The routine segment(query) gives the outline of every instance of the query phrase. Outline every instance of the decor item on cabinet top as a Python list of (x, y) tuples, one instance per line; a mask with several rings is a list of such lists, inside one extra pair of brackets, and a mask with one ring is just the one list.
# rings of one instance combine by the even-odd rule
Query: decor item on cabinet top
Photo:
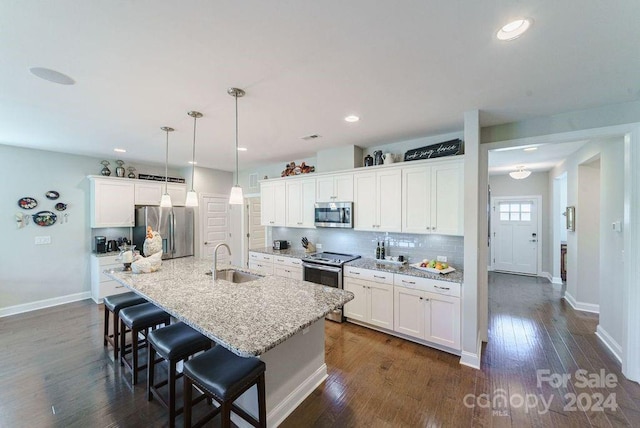
[(374, 165), (383, 165), (384, 161), (382, 154), (383, 156), (383, 154), (381, 150), (376, 150), (378, 151), (374, 151), (373, 156), (374, 154)]
[(111, 174), (111, 172), (109, 168), (107, 167), (111, 164), (107, 160), (103, 160), (100, 162), (103, 166), (102, 170), (100, 171), (101, 175), (106, 176), (110, 176)]
[(406, 151), (403, 159), (407, 161), (429, 159), (463, 154), (463, 142), (459, 139), (454, 139), (448, 141)]
[(394, 155), (391, 153), (385, 153), (383, 156), (385, 166), (387, 164), (393, 164), (395, 161), (395, 155)]
[(367, 154), (364, 159), (364, 166), (366, 167), (373, 166), (374, 162), (374, 161), (373, 157), (369, 154)]
[(154, 232), (151, 227), (147, 227), (147, 234), (143, 246), (143, 250), (144, 254), (150, 254), (149, 256), (145, 257), (138, 254), (134, 256), (133, 261), (131, 264), (131, 269), (133, 273), (149, 273), (157, 271), (162, 266), (162, 237), (158, 232)]
[(164, 182), (166, 179), (168, 182), (177, 183), (185, 183), (185, 179), (184, 178), (174, 177), (168, 177), (149, 174), (144, 174), (140, 173), (139, 175), (138, 173), (138, 179), (144, 180), (155, 181), (160, 181)]
[(137, 178), (134, 172), (136, 170), (135, 167), (131, 166), (127, 168), (129, 172), (128, 174), (128, 178), (133, 179)]
[(116, 169), (116, 176), (119, 177), (123, 178), (125, 175), (125, 168), (123, 167), (124, 163), (124, 161), (120, 160), (116, 160), (116, 164), (118, 165)]
[(285, 165), (285, 169), (281, 172), (281, 177), (291, 176), (294, 175), (305, 174), (315, 172), (315, 167), (307, 165), (304, 161), (299, 165), (297, 167), (294, 161), (293, 161)]

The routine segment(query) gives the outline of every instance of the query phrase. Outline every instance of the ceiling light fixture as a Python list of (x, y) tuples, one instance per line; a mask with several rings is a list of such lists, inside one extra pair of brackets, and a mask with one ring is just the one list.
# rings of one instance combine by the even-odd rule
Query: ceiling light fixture
[(246, 152), (248, 149), (244, 147), (239, 147), (238, 146), (237, 151)]
[(73, 85), (76, 83), (74, 79), (58, 71), (42, 67), (29, 67), (29, 72), (35, 76), (47, 81), (59, 84), (66, 85)]
[(345, 116), (344, 120), (351, 123), (357, 122), (361, 119), (357, 116), (353, 115), (350, 115), (346, 117)]
[(168, 158), (169, 136), (169, 132), (173, 132), (174, 128), (169, 127), (165, 127), (161, 127), (161, 131), (162, 130), (166, 132), (166, 147), (165, 170), (165, 193), (162, 195), (160, 205), (161, 207), (168, 208), (172, 207), (172, 203), (170, 195), (168, 193)]
[(195, 161), (188, 161), (189, 164), (193, 165), (197, 165), (197, 162)]
[(527, 152), (535, 151), (539, 148), (535, 147), (530, 147), (523, 149), (523, 150)]
[(519, 37), (529, 29), (532, 24), (533, 20), (526, 18), (528, 19), (521, 19), (515, 20), (505, 25), (497, 32), (496, 37), (500, 40), (504, 41), (508, 41), (513, 40)]
[(244, 90), (237, 88), (228, 88), (227, 93), (235, 98), (235, 144), (236, 152), (235, 150), (236, 158), (236, 184), (232, 187), (229, 200), (229, 204), (234, 205), (240, 205), (244, 203), (243, 192), (241, 187), (238, 182), (239, 178), (238, 155), (239, 148), (238, 145), (238, 97), (242, 97), (246, 94)]
[(115, 152), (122, 153), (126, 153), (126, 149), (119, 148), (115, 148), (114, 151)]
[(187, 193), (186, 197), (185, 206), (190, 207), (198, 207), (198, 197), (196, 192), (194, 189), (194, 184), (195, 158), (196, 136), (196, 125), (197, 119), (203, 117), (202, 113), (195, 111), (189, 111), (187, 114), (194, 119), (193, 137), (192, 154), (192, 161), (190, 162), (192, 166), (191, 183), (191, 190)]
[(508, 174), (512, 177), (511, 178), (519, 180), (527, 178), (531, 173), (531, 171), (523, 169), (526, 167), (522, 166), (516, 166), (517, 171), (513, 171)]

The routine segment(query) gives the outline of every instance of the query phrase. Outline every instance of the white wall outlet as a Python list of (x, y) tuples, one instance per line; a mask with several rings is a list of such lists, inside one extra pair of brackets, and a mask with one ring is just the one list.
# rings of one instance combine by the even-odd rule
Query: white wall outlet
[(36, 236), (35, 239), (35, 245), (40, 245), (51, 244), (51, 237), (49, 236)]
[(612, 223), (612, 230), (616, 232), (621, 232), (622, 230), (621, 226), (621, 222), (619, 221), (617, 221)]
[(436, 260), (439, 262), (445, 262), (446, 264), (447, 260), (447, 257), (445, 256), (437, 256)]

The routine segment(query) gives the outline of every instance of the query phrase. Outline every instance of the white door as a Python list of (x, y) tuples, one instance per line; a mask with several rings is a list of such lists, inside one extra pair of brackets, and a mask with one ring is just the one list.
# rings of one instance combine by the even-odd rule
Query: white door
[(265, 227), (261, 225), (261, 197), (252, 197), (246, 199), (248, 207), (247, 213), (248, 221), (248, 228), (247, 226), (248, 234), (248, 249), (265, 248)]
[[(224, 243), (229, 244), (228, 239), (230, 231), (228, 208), (228, 197), (213, 197), (203, 196), (203, 203), (202, 241), (203, 245), (201, 252), (202, 257), (207, 259), (213, 261), (213, 251), (217, 244)], [(229, 258), (226, 249), (220, 249), (218, 253), (218, 263), (229, 263)]]
[(538, 198), (495, 198), (492, 207), (492, 222), (493, 232), (492, 237), (493, 269), (507, 272), (536, 275), (538, 271), (539, 236), (538, 225), (538, 213), (539, 205)]

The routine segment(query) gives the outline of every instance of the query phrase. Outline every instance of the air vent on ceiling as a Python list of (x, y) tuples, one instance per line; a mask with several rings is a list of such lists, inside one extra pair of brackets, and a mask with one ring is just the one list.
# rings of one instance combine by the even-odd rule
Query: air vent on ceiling
[(258, 174), (256, 173), (249, 175), (249, 187), (252, 188), (257, 188), (258, 186)]
[(302, 137), (300, 138), (306, 141), (312, 140), (320, 138), (320, 135), (316, 134), (311, 134), (313, 135), (310, 135)]

